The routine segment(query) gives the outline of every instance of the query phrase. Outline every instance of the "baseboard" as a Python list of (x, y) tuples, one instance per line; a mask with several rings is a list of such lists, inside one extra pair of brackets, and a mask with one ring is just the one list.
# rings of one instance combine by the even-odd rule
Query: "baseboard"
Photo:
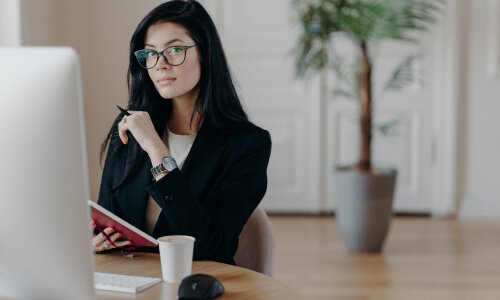
[[(317, 212), (294, 212), (272, 211), (266, 211), (268, 216), (277, 217), (335, 217), (335, 211)], [(393, 212), (393, 217), (404, 218), (421, 218), (430, 217), (430, 213), (419, 213), (397, 212)]]
[(293, 212), (273, 211), (266, 211), (266, 212), (268, 216), (277, 217), (332, 217), (334, 216), (334, 212)]
[(495, 199), (493, 198), (489, 199), (474, 197), (464, 197), (459, 211), (459, 218), (464, 219), (500, 219), (500, 199)]

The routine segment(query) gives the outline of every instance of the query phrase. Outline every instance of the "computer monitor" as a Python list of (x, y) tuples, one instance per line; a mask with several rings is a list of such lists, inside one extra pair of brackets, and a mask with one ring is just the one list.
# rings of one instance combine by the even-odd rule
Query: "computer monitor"
[(0, 48), (0, 262), (0, 295), (15, 296), (25, 299), (95, 299), (93, 276), (94, 263), (90, 240), (91, 236), (87, 203), (89, 191), (82, 96), (79, 61), (76, 52), (70, 48), (31, 47)]

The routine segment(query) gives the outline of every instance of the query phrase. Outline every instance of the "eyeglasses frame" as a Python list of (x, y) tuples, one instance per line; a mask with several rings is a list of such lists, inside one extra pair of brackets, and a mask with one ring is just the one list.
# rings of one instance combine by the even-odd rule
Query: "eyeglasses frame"
[[(187, 53), (187, 50), (193, 47), (195, 47), (198, 45), (192, 45), (190, 46), (170, 46), (166, 48), (159, 52), (153, 49), (143, 49), (135, 51), (134, 54), (140, 66), (145, 69), (151, 69), (157, 66), (161, 54), (166, 64), (170, 65), (171, 66), (177, 66), (181, 65), (185, 61)], [(149, 68), (145, 67), (139, 62), (138, 53), (145, 50), (154, 51), (156, 54), (157, 59), (154, 65), (153, 66)], [(181, 63), (177, 64), (171, 64), (164, 53), (167, 49), (171, 49), (172, 48), (183, 48), (185, 52), (184, 53), (184, 57)]]

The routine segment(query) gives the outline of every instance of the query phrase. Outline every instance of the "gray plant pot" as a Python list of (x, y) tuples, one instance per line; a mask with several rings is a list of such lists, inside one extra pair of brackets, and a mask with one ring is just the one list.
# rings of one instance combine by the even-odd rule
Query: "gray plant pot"
[(334, 175), (335, 185), (336, 217), (340, 229), (341, 235), (348, 249), (353, 252), (380, 252), (389, 230), (392, 213), (392, 209), (393, 197), (397, 173), (395, 169), (385, 170), (380, 170), (376, 173), (361, 172), (353, 170), (349, 167), (337, 167)]

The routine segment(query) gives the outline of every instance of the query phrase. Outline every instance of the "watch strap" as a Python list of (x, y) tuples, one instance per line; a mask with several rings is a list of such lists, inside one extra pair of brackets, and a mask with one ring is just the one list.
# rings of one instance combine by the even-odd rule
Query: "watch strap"
[(151, 172), (154, 178), (164, 173), (167, 173), (177, 168), (177, 164), (174, 158), (169, 156), (163, 158), (161, 163), (151, 168)]
[(150, 170), (153, 176), (153, 178), (155, 178), (159, 175), (168, 172), (166, 168), (164, 167), (163, 163), (161, 163), (155, 166)]

